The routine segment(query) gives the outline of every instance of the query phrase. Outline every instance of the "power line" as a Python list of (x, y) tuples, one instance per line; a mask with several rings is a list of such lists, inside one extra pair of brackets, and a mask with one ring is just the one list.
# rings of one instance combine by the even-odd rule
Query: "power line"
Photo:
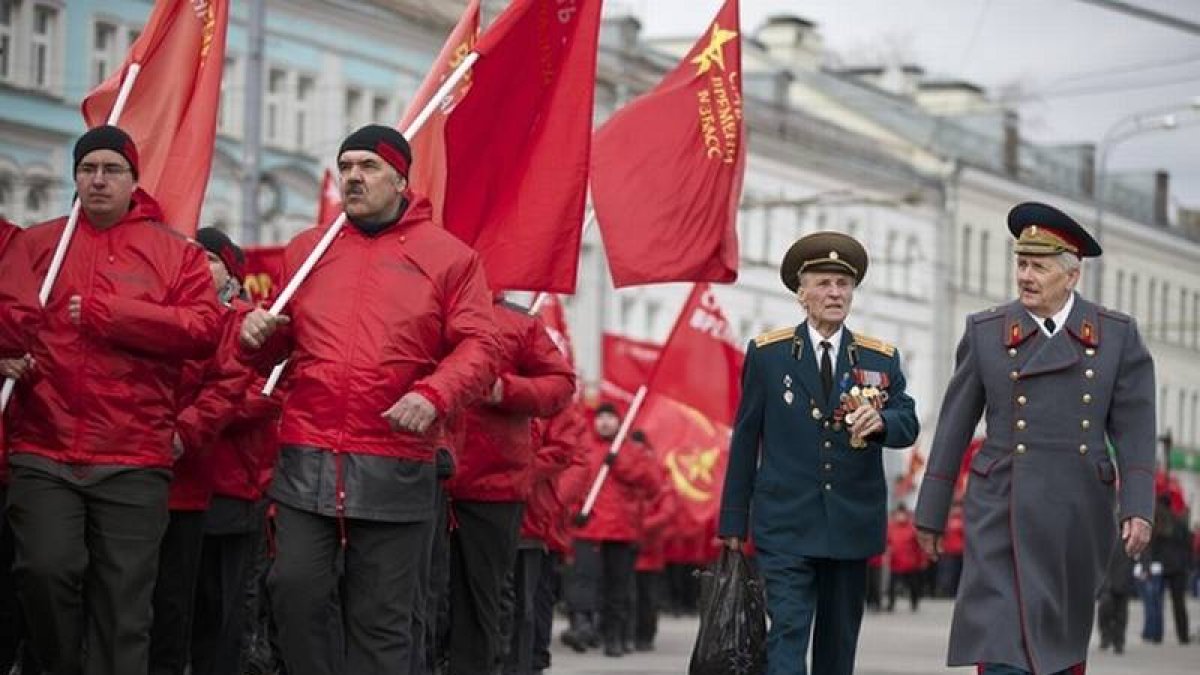
[(1200, 24), (1171, 15), (1159, 12), (1118, 0), (1079, 0), (1079, 1), (1099, 6), (1103, 8), (1133, 16), (1147, 21), (1195, 35), (1200, 36)]
[(1200, 53), (1193, 53), (1185, 57), (1166, 59), (1162, 59), (1123, 66), (1073, 73), (1057, 79), (1050, 83), (1056, 85), (1074, 81), (1119, 75), (1125, 75), (1144, 71), (1183, 65), (1194, 65), (1200, 62)]

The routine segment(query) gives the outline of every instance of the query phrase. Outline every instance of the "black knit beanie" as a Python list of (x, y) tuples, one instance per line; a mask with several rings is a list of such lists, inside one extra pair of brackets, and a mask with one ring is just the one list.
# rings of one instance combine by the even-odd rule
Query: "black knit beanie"
[(84, 157), (95, 150), (107, 149), (116, 152), (124, 157), (129, 162), (135, 182), (138, 177), (138, 151), (131, 137), (118, 127), (110, 125), (103, 125), (90, 129), (79, 138), (74, 147), (74, 162), (73, 171), (77, 169)]
[(338, 152), (338, 157), (348, 150), (363, 150), (372, 152), (378, 155), (395, 168), (401, 176), (407, 177), (412, 161), (412, 152), (409, 144), (402, 134), (394, 128), (375, 124), (365, 126), (350, 134), (343, 142)]

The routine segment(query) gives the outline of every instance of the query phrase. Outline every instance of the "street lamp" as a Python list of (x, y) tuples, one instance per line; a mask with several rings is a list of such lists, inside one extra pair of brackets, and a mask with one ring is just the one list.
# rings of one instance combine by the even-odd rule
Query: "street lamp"
[[(1094, 235), (1097, 242), (1103, 245), (1103, 228), (1104, 188), (1107, 160), (1114, 146), (1128, 139), (1143, 133), (1176, 129), (1181, 125), (1181, 116), (1185, 125), (1200, 121), (1200, 96), (1196, 96), (1186, 105), (1146, 110), (1120, 118), (1108, 128), (1098, 144), (1093, 197), (1095, 202)], [(1092, 294), (1093, 302), (1102, 302), (1103, 255), (1095, 260), (1092, 275)]]

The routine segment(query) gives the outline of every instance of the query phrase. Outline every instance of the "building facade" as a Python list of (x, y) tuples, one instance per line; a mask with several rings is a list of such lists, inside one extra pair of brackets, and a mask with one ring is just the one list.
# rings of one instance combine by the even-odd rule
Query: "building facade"
[[(809, 232), (832, 228), (861, 238), (872, 256), (870, 271), (855, 300), (850, 327), (898, 344), (925, 432), (918, 447), (928, 443), (965, 315), (1013, 297), (1012, 246), (1004, 225), (1006, 212), (1017, 202), (1033, 199), (1054, 203), (1089, 225), (1095, 208), (1095, 153), (1088, 147), (1039, 147), (1019, 139), (1017, 119), (969, 83), (928, 79), (918, 66), (833, 67), (825, 55), (818, 26), (797, 17), (777, 17), (758, 27), (744, 27), (743, 52), (748, 159), (740, 222), (741, 268), (738, 282), (715, 291), (739, 338), (802, 320), (796, 300), (778, 281), (777, 265), (790, 242)], [(263, 178), (256, 195), (262, 217), (258, 223), (242, 223), (245, 106), (249, 2), (232, 2), (216, 154), (200, 224), (222, 227), (243, 243), (280, 243), (312, 223), (321, 176), (347, 131), (367, 122), (396, 123), (464, 3), (432, 0), (266, 0), (263, 82), (260, 97)], [(0, 0), (0, 214), (25, 225), (65, 212), (72, 196), (69, 148), (84, 126), (77, 107), (85, 93), (117, 68), (152, 8), (149, 0)], [(1100, 301), (1137, 317), (1158, 364), (1160, 432), (1171, 435), (1178, 472), (1194, 496), (1200, 489), (1200, 227), (1184, 228), (1166, 213), (1168, 180), (1158, 176), (1117, 176), (1103, 184), (1105, 257)], [(600, 335), (606, 330), (655, 341), (664, 340), (689, 289), (682, 283), (613, 291), (595, 227), (585, 233), (577, 294), (565, 300), (585, 381), (595, 385), (600, 375)], [(697, 38), (645, 41), (632, 18), (613, 16), (603, 26), (596, 98), (597, 125), (620, 105), (655, 85)], [(893, 452), (887, 461), (893, 474), (903, 470), (908, 456)], [(502, 3), (488, 2), (485, 14), (492, 17)]]

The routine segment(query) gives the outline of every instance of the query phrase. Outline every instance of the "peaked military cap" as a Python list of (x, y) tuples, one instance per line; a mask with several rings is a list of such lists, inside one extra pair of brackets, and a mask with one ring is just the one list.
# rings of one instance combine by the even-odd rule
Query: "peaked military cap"
[(807, 235), (794, 242), (784, 256), (780, 268), (781, 279), (787, 288), (795, 292), (799, 285), (799, 274), (803, 272), (838, 272), (854, 277), (856, 285), (862, 282), (867, 270), (869, 260), (866, 250), (856, 239), (839, 232), (823, 231)]
[(1055, 255), (1065, 252), (1070, 252), (1081, 258), (1099, 256), (1102, 252), (1100, 245), (1079, 223), (1057, 208), (1038, 202), (1025, 202), (1013, 207), (1008, 216), (1008, 228), (1017, 241), (1014, 247), (1014, 253), (1030, 255)]

